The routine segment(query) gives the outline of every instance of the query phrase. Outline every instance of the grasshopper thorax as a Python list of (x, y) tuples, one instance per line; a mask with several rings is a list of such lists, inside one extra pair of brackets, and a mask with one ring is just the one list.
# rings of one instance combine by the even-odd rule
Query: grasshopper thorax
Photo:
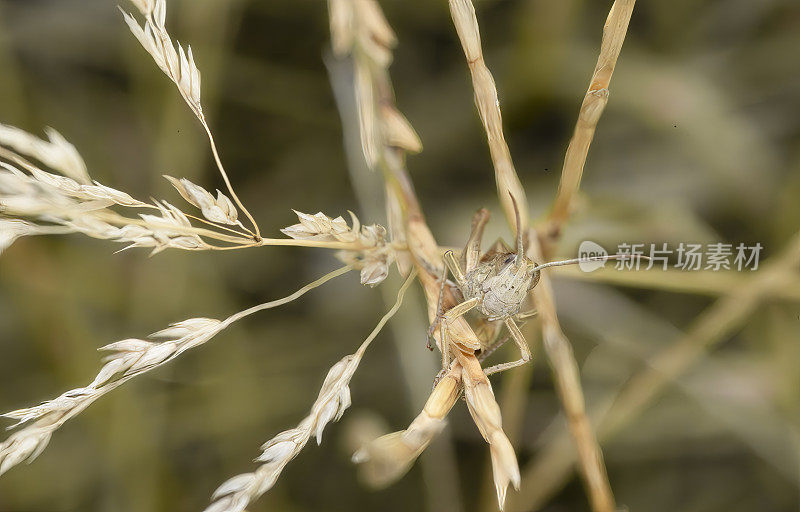
[(528, 293), (539, 281), (540, 274), (539, 270), (534, 271), (535, 262), (524, 256), (514, 253), (493, 253), (489, 258), (481, 260), (475, 268), (466, 274), (462, 289), (465, 300), (480, 298), (479, 310), (490, 319), (495, 320), (515, 315), (520, 311)]

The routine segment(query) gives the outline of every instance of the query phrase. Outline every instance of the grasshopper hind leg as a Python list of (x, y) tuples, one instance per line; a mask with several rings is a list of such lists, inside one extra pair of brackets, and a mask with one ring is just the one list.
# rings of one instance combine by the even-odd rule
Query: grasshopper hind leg
[(497, 373), (526, 364), (531, 360), (532, 356), (530, 349), (519, 328), (512, 318), (506, 318), (504, 322), (512, 338), (520, 350), (521, 354), (521, 358), (515, 361), (498, 364), (485, 369), (484, 373), (488, 376), (492, 374)]

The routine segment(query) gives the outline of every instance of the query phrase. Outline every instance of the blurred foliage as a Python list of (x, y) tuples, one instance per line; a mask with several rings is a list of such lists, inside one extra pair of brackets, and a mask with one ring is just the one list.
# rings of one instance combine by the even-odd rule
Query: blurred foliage
[[(761, 242), (764, 260), (778, 253), (800, 224), (800, 65), (800, 4), (793, 0), (740, 0), (648, 2), (639, 1), (612, 84), (610, 100), (588, 159), (580, 208), (565, 235), (560, 254), (572, 255), (583, 238), (613, 247), (619, 242)], [(61, 429), (40, 459), (0, 478), (0, 511), (202, 511), (215, 487), (228, 477), (250, 469), (259, 444), (304, 416), (329, 365), (358, 345), (384, 310), (379, 289), (364, 289), (349, 275), (286, 307), (251, 318), (167, 367), (123, 386)], [(222, 317), (261, 301), (283, 296), (335, 265), (329, 253), (307, 249), (269, 248), (208, 254), (123, 252), (105, 242), (73, 236), (20, 240), (0, 258), (0, 407), (4, 411), (36, 403), (89, 381), (99, 367), (97, 346), (158, 330), (170, 322), (196, 316)], [(793, 511), (800, 505), (800, 352), (797, 302), (767, 299), (733, 336), (693, 364), (644, 413), (605, 444), (606, 462), (618, 502), (638, 511)], [(340, 121), (324, 62), (328, 46), (327, 9), (323, 0), (170, 0), (170, 33), (192, 46), (203, 75), (204, 104), (236, 189), (268, 234), (293, 222), (291, 209), (334, 214), (362, 210), (349, 182)], [(170, 85), (126, 30), (114, 2), (99, 0), (0, 0), (0, 121), (37, 133), (52, 125), (80, 149), (95, 179), (140, 197), (178, 198), (160, 174), (182, 175), (211, 188), (220, 185), (200, 128)], [(437, 356), (426, 351), (419, 304), (408, 303), (409, 312), (373, 346), (352, 385), (354, 409), (327, 431), (322, 447), (308, 447), (252, 511), (371, 510), (488, 510), (487, 448), (461, 406), (451, 414), (449, 432), (400, 483), (378, 493), (361, 487), (348, 457), (354, 441), (377, 429), (402, 429), (421, 406), (434, 375)], [(476, 1), (488, 65), (495, 72), (512, 154), (537, 214), (543, 214), (554, 194), (563, 153), (594, 63), (609, 2), (526, 0)], [(432, 228), (443, 245), (462, 245), (472, 211), (483, 205), (498, 213), (490, 159), (472, 100), (469, 77), (444, 1), (389, 0), (381, 2), (400, 42), (392, 69), (398, 104), (420, 134), (426, 150), (408, 163)], [(635, 290), (571, 279), (556, 280), (560, 312), (581, 366), (589, 409), (594, 410), (652, 354), (674, 342), (716, 295), (663, 291), (658, 284)], [(496, 380), (497, 393), (523, 378), (508, 428), (515, 431), (523, 468), (565, 427), (547, 367), (537, 360), (532, 372), (518, 370)], [(573, 476), (565, 487), (551, 489), (544, 511), (588, 509), (580, 481)], [(496, 214), (486, 238), (510, 235)]]

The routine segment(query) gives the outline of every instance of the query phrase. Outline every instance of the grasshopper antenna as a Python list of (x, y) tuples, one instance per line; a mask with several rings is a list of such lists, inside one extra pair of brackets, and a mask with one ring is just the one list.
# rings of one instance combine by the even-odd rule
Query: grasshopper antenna
[(563, 266), (595, 261), (622, 260), (638, 258), (638, 259), (651, 260), (647, 256), (635, 254), (614, 254), (616, 255), (597, 256), (556, 261), (546, 263), (538, 265), (532, 266), (529, 271), (534, 272), (538, 271), (544, 268), (559, 266)]
[(518, 205), (515, 198), (511, 192), (508, 192), (512, 202), (515, 214), (516, 231), (517, 231), (515, 252), (516, 252), (518, 256), (518, 260), (520, 263), (524, 261), (524, 252), (523, 233), (521, 229), (521, 218), (519, 210)]

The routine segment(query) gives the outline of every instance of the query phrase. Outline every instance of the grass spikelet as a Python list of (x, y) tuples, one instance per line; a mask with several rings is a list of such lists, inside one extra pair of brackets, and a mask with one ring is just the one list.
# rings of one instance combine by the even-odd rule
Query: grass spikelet
[(217, 223), (232, 225), (242, 225), (238, 220), (238, 213), (234, 205), (227, 196), (218, 190), (216, 198), (205, 189), (184, 178), (179, 179), (169, 176), (165, 176), (187, 202), (200, 209), (204, 217), (209, 221)]
[(140, 26), (133, 16), (123, 11), (122, 12), (125, 21), (133, 34), (159, 67), (175, 84), (181, 95), (198, 118), (203, 118), (201, 99), (201, 83), (200, 72), (195, 63), (190, 46), (185, 51), (180, 44), (175, 45), (165, 27), (166, 17), (166, 0), (155, 0), (151, 10), (147, 4), (143, 7), (139, 3), (135, 4), (145, 16), (145, 26)]
[(381, 488), (391, 484), (403, 476), (409, 469), (416, 459), (446, 424), (445, 418), (461, 394), (461, 366), (455, 362), (450, 370), (441, 378), (433, 390), (422, 411), (405, 430), (385, 435), (368, 443), (353, 454), (352, 461), (360, 465), (362, 480), (368, 485), (374, 488)]
[(354, 65), (354, 89), (363, 154), (369, 167), (373, 169), (381, 162), (392, 157), (385, 153), (391, 147), (414, 153), (421, 151), (422, 147), (421, 141), (408, 120), (393, 106), (394, 102), (388, 71), (392, 58), (391, 50), (396, 43), (396, 37), (375, 0), (329, 0), (332, 46), (337, 57), (353, 56)]
[(502, 511), (505, 503), (507, 490), (509, 483), (513, 485), (515, 489), (519, 489), (520, 481), (520, 473), (515, 453), (511, 444), (502, 429), (502, 421), (500, 411), (488, 380), (474, 355), (457, 353), (458, 360), (464, 368), (463, 379), (466, 401), (470, 412), (484, 439), (489, 443), (494, 480), (499, 506)]
[(59, 133), (55, 129), (49, 128), (45, 131), (50, 141), (43, 140), (24, 131), (9, 125), (0, 124), (0, 145), (6, 146), (27, 157), (36, 159), (65, 176), (85, 185), (92, 182), (89, 176), (85, 162), (75, 147), (71, 144)]
[(356, 216), (351, 211), (352, 227), (348, 226), (346, 222), (341, 216), (332, 218), (320, 212), (313, 215), (295, 211), (300, 222), (282, 229), (281, 232), (294, 239), (349, 244), (353, 245), (353, 249), (338, 251), (337, 258), (341, 261), (361, 271), (361, 283), (365, 285), (374, 286), (382, 282), (388, 276), (389, 268), (395, 256), (397, 246), (388, 242), (386, 229), (378, 224), (362, 225)]

